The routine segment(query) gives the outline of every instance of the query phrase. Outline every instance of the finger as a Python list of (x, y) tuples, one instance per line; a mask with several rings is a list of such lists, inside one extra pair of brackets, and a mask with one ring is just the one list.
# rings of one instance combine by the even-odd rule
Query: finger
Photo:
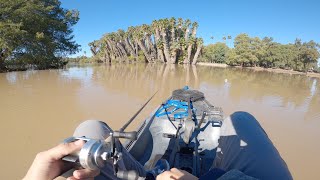
[(79, 180), (77, 179), (76, 178), (72, 176), (73, 177), (68, 177), (67, 180)]
[(164, 172), (160, 174), (155, 178), (158, 180), (162, 180), (171, 179), (171, 178), (173, 175), (173, 173), (169, 171), (164, 171)]
[(73, 177), (68, 177), (67, 180), (94, 180), (94, 178), (90, 178), (82, 179), (78, 179), (72, 176)]
[(47, 151), (48, 155), (51, 159), (58, 160), (62, 158), (67, 155), (80, 150), (82, 146), (83, 146), (85, 142), (81, 140), (79, 140), (74, 142), (68, 143), (64, 143), (57, 146)]
[(96, 170), (84, 169), (79, 169), (81, 170), (77, 170), (73, 172), (73, 176), (78, 179), (92, 178), (98, 176), (100, 174), (100, 170)]
[(171, 178), (174, 179), (178, 179), (182, 177), (183, 175), (183, 173), (181, 172), (182, 171), (176, 168), (171, 168), (173, 169), (170, 169), (171, 174)]
[(182, 172), (176, 168), (171, 168), (170, 171), (174, 173), (178, 173), (178, 174)]

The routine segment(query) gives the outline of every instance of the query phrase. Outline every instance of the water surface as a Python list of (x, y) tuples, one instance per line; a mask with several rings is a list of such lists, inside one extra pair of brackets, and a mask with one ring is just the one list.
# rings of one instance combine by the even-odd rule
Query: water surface
[(269, 72), (255, 72), (251, 70), (243, 69), (204, 67), (175, 66), (134, 64), (117, 64), (110, 66), (101, 65), (97, 66), (70, 67), (62, 70), (52, 70), (0, 73), (0, 108), (1, 120), (0, 133), (2, 140), (1, 152), (3, 161), (0, 175), (0, 179), (18, 179), (23, 177), (37, 152), (45, 150), (57, 144), (67, 137), (72, 135), (73, 131), (80, 122), (87, 119), (97, 119), (107, 122), (112, 128), (117, 129), (127, 121), (154, 92), (159, 90), (156, 96), (131, 126), (130, 129), (134, 129), (148, 114), (170, 95), (172, 90), (188, 85), (204, 92), (208, 100), (213, 104), (223, 107), (226, 116), (236, 111), (247, 111), (256, 117), (271, 139), (288, 165), (295, 179), (320, 179), (318, 171), (320, 159), (320, 130), (320, 92), (319, 79), (299, 75), (277, 74)]

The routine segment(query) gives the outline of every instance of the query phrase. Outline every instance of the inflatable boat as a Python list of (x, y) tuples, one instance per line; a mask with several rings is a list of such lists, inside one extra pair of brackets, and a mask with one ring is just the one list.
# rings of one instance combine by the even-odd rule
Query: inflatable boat
[(172, 92), (172, 96), (165, 100), (137, 129), (137, 139), (125, 141), (124, 146), (127, 150), (147, 171), (152, 170), (159, 159), (165, 159), (171, 168), (173, 167), (187, 171), (195, 176), (199, 177), (208, 172), (212, 164), (216, 154), (216, 149), (218, 145), (218, 140), (220, 136), (220, 130), (223, 119), (223, 112), (221, 108), (215, 106), (208, 102), (202, 92), (186, 88), (176, 90)]

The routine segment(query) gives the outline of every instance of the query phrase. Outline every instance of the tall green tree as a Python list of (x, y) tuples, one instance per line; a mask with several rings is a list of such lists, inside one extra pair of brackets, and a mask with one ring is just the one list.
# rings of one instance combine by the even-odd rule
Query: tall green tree
[(303, 43), (301, 50), (300, 48), (299, 56), (301, 57), (303, 65), (304, 71), (306, 71), (311, 68), (314, 64), (317, 64), (317, 62), (320, 57), (319, 50), (318, 52), (319, 45), (320, 44), (318, 44), (311, 40), (311, 41)]
[(202, 56), (207, 62), (214, 63), (226, 63), (227, 54), (229, 50), (228, 46), (224, 43), (218, 42), (218, 43), (207, 45), (209, 46), (204, 47), (204, 51)]
[(243, 66), (256, 66), (257, 62), (258, 62), (257, 53), (257, 47), (259, 44), (259, 39), (257, 38), (252, 39), (246, 34), (239, 34), (234, 40), (234, 49), (236, 56), (233, 58), (235, 62), (232, 63)]
[(11, 63), (17, 62), (34, 65), (38, 68), (47, 68), (57, 66), (61, 63), (60, 59), (67, 54), (71, 54), (78, 51), (79, 46), (74, 42), (71, 27), (77, 23), (79, 19), (79, 12), (74, 10), (69, 10), (62, 8), (59, 0), (16, 0), (12, 1), (4, 0), (0, 0), (0, 68), (4, 69), (5, 62), (9, 62)]

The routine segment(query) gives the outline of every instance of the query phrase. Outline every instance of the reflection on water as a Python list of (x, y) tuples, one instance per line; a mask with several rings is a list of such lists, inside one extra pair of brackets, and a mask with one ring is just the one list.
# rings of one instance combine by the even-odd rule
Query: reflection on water
[(318, 166), (320, 145), (318, 140), (320, 133), (318, 129), (320, 122), (320, 91), (318, 79), (298, 75), (278, 74), (267, 72), (256, 72), (246, 69), (242, 69), (184, 66), (148, 64), (115, 64), (111, 66), (76, 66), (60, 70), (13, 72), (0, 74), (0, 110), (2, 122), (0, 134), (4, 138), (1, 153), (7, 155), (2, 158), (5, 163), (0, 179), (20, 179), (26, 171), (36, 153), (52, 146), (71, 135), (77, 124), (86, 119), (99, 119), (106, 122), (115, 129), (120, 128), (139, 108), (155, 91), (159, 90), (156, 96), (130, 128), (134, 129), (148, 114), (170, 95), (172, 90), (188, 85), (204, 92), (208, 100), (214, 104), (223, 107), (226, 116), (235, 111), (247, 111), (253, 114), (260, 122), (282, 155), (296, 179), (319, 179), (320, 177), (316, 172)]

